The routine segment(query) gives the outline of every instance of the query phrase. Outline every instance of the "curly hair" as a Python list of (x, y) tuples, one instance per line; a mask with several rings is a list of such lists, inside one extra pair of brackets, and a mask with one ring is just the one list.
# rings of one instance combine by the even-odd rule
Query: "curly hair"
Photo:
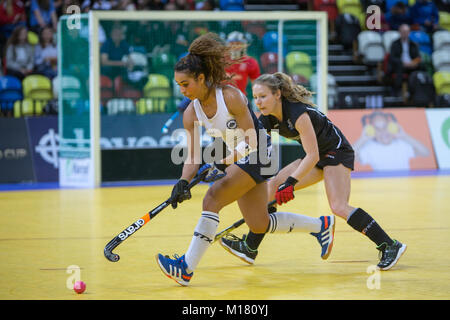
[(279, 89), (282, 96), (289, 101), (294, 102), (301, 102), (308, 105), (315, 106), (315, 104), (308, 98), (312, 97), (313, 93), (308, 90), (304, 87), (295, 83), (290, 76), (281, 72), (277, 72), (273, 74), (264, 74), (257, 78), (254, 82), (254, 84), (261, 84), (265, 85), (274, 93)]
[(186, 72), (192, 75), (196, 79), (200, 74), (204, 74), (206, 85), (209, 87), (217, 86), (225, 81), (229, 81), (231, 77), (227, 75), (225, 69), (233, 63), (233, 62), (226, 58), (229, 56), (229, 48), (223, 40), (215, 33), (209, 32), (195, 39), (191, 44), (188, 50), (188, 54), (177, 62), (174, 68), (175, 72)]

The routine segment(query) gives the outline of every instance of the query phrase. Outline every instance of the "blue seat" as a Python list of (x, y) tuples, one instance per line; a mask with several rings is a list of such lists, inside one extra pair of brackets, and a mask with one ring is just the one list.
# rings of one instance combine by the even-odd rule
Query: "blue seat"
[(22, 100), (23, 98), (22, 86), (21, 82), (18, 78), (11, 76), (0, 76), (0, 103), (1, 109), (6, 110), (13, 110), (14, 102), (18, 100)]
[[(265, 52), (273, 52), (278, 53), (278, 33), (274, 31), (270, 31), (265, 33), (262, 39), (263, 43), (263, 47)], [(287, 39), (284, 35), (282, 40), (283, 44), (283, 55), (284, 57), (287, 53)]]
[(220, 0), (219, 5), (220, 9), (226, 11), (244, 11), (244, 1), (242, 0)]
[(422, 31), (412, 31), (409, 36), (410, 40), (417, 43), (420, 51), (425, 53), (429, 55), (431, 55), (433, 50), (432, 49), (432, 45), (430, 36), (426, 33)]

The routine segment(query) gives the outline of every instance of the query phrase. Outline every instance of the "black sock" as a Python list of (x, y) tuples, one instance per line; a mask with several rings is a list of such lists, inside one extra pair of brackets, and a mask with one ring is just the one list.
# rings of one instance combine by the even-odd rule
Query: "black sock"
[(357, 231), (362, 233), (379, 246), (383, 243), (390, 245), (394, 242), (370, 215), (361, 208), (357, 208), (350, 216), (347, 221), (348, 224)]
[(248, 247), (252, 250), (257, 250), (265, 235), (265, 233), (254, 233), (251, 231), (249, 231), (245, 240), (246, 243)]

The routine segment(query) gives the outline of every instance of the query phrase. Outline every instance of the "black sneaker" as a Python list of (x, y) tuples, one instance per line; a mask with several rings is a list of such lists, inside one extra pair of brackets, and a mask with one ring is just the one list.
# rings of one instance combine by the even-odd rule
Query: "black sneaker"
[(385, 242), (376, 248), (380, 251), (381, 256), (380, 261), (377, 266), (381, 270), (388, 270), (394, 266), (405, 251), (407, 246), (396, 240), (390, 245), (388, 245)]
[(222, 238), (220, 242), (223, 248), (232, 254), (249, 264), (253, 264), (258, 252), (257, 250), (253, 250), (248, 247), (245, 241), (245, 235), (242, 240), (233, 234), (229, 234)]

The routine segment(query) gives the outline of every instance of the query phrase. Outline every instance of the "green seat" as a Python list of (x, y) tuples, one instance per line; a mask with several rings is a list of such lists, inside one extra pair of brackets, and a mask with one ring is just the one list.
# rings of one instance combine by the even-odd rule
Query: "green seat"
[(159, 54), (152, 59), (152, 68), (151, 72), (162, 74), (169, 78), (173, 78), (174, 68), (175, 65), (177, 61), (175, 55), (168, 53), (161, 53), (163, 54)]
[(289, 74), (301, 75), (302, 76), (309, 80), (313, 72), (313, 69), (310, 56), (306, 53), (298, 51), (294, 51), (286, 54), (286, 67)]
[(450, 94), (450, 72), (435, 72), (433, 75), (433, 80), (436, 91), (436, 94), (439, 95)]
[(150, 74), (147, 82), (144, 88), (144, 98), (137, 101), (136, 105), (138, 114), (142, 114), (152, 112), (166, 112), (168, 108), (167, 107), (169, 101), (172, 97), (172, 91), (168, 77), (162, 74)]
[(23, 83), (22, 81), (24, 98), (28, 98), (38, 100), (49, 100), (53, 99), (53, 95), (52, 86), (50, 79), (42, 75), (34, 74), (36, 75), (30, 75), (24, 78)]

